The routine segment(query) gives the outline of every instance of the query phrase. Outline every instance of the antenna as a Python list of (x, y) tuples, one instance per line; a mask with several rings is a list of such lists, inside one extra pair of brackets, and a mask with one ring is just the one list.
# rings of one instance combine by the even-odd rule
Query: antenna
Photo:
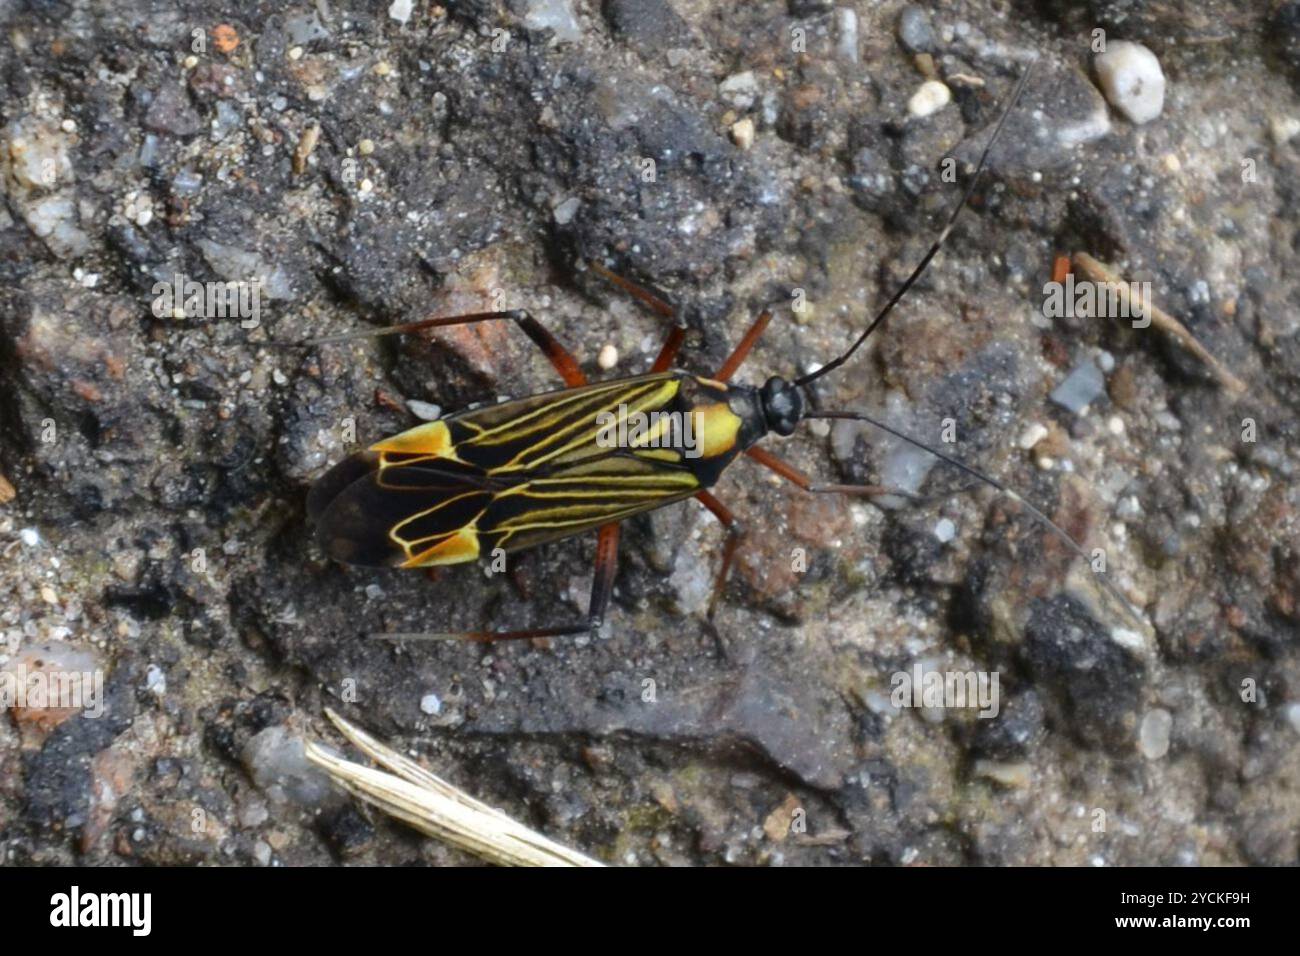
[[(829, 419), (852, 420), (865, 422), (905, 442), (923, 450), (998, 491), (1024, 507), (1035, 519), (1068, 547), (1077, 556), (1086, 561), (1090, 561), (1090, 556), (1079, 542), (1037, 507), (1002, 482), (951, 456), (928, 445), (864, 413), (856, 411), (832, 411), (812, 411), (804, 417), (810, 419)], [(1096, 573), (1107, 592), (1118, 601), (1132, 619), (1145, 630), (1146, 625), (1140, 613), (1103, 571)]]
[(958, 204), (951, 213), (943, 229), (919, 263), (858, 338), (845, 352), (822, 367), (795, 380), (794, 386), (803, 387), (838, 368), (848, 361), (867, 339), (884, 321), (896, 305), (920, 277), (947, 240), (956, 220), (973, 194), (993, 145), (999, 137), (1008, 117), (1022, 94), (1037, 58), (1026, 66), (988, 142), (982, 151), (975, 170)]

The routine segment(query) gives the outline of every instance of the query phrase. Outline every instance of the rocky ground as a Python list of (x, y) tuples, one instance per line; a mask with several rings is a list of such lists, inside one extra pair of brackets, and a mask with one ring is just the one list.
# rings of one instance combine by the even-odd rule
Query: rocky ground
[[(103, 674), (102, 712), (16, 707), (0, 723), (0, 849), (6, 862), (290, 864), (464, 862), (467, 858), (361, 809), (303, 765), (303, 737), (338, 742), (322, 716), (331, 705), (470, 791), (580, 850), (615, 863), (1295, 864), (1300, 823), (1300, 525), (1295, 470), (1300, 448), (1300, 285), (1293, 271), (1300, 164), (1300, 3), (1044, 2), (833, 3), (816, 0), (444, 0), (443, 5), (0, 1), (0, 474), (0, 668)], [(1016, 79), (1036, 54), (1040, 60), (953, 240), (869, 350), (818, 388), (824, 406), (865, 408), (944, 446), (1024, 493), (1094, 549), (1151, 626), (1130, 622), (1023, 510), (864, 428), (811, 424), (778, 447), (804, 470), (836, 480), (910, 483), (925, 501), (897, 509), (803, 494), (743, 461), (716, 488), (750, 529), (749, 542), (712, 627), (703, 614), (722, 535), (694, 501), (627, 523), (613, 611), (598, 638), (500, 647), (380, 642), (371, 633), (571, 620), (584, 611), (593, 542), (579, 539), (532, 552), (511, 578), (464, 566), (439, 575), (343, 568), (324, 559), (303, 513), (307, 486), (347, 450), (469, 403), (554, 388), (555, 374), (516, 329), (489, 327), (288, 350), (263, 346), (447, 313), (524, 306), (546, 321), (593, 375), (642, 371), (665, 326), (583, 269), (594, 259), (669, 296), (692, 328), (683, 366), (712, 372), (764, 304), (778, 315), (748, 366), (748, 381), (798, 374), (835, 355), (918, 259), (954, 202)], [(1055, 255), (1086, 252), (1138, 280), (1248, 387), (1238, 396), (1157, 327), (1042, 314)], [(1152, 49), (1168, 84), (1160, 116), (1137, 125), (1101, 97), (1092, 63), (1096, 31)], [(154, 314), (155, 282), (263, 279), (259, 323)], [(915, 668), (997, 674), (1000, 712), (893, 706), (891, 680)]]

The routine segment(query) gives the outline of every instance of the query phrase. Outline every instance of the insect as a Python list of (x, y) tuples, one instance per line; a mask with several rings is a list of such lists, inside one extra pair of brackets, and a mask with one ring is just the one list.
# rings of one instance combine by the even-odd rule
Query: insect
[[(452, 414), (378, 442), (336, 464), (313, 486), (306, 504), (326, 553), (345, 564), (421, 568), (473, 561), (493, 553), (510, 553), (594, 530), (598, 534), (592, 590), (587, 617), (577, 623), (509, 631), (479, 631), (422, 635), (486, 642), (582, 634), (601, 626), (612, 594), (622, 520), (693, 496), (720, 520), (727, 532), (709, 610), (711, 617), (741, 541), (741, 529), (730, 510), (708, 491), (725, 469), (743, 454), (808, 492), (874, 496), (898, 492), (879, 486), (818, 483), (758, 444), (769, 435), (790, 436), (802, 420), (842, 418), (868, 422), (1015, 498), (1079, 556), (1087, 557), (1075, 540), (1003, 484), (859, 411), (813, 411), (807, 387), (844, 365), (880, 326), (938, 253), (974, 190), (989, 153), (1030, 75), (1026, 68), (1002, 114), (959, 203), (921, 261), (852, 344), (829, 364), (792, 381), (775, 376), (759, 387), (731, 382), (773, 316), (763, 310), (719, 369), (709, 377), (674, 368), (686, 331), (676, 324), (646, 374), (590, 383), (571, 353), (528, 312), (515, 310), (433, 318), (363, 333), (318, 339), (312, 343), (489, 321), (514, 321), (544, 353), (565, 383), (564, 389)], [(663, 317), (675, 318), (674, 309), (656, 295), (592, 262), (592, 269)], [(1123, 602), (1120, 592), (1102, 576), (1102, 583)]]

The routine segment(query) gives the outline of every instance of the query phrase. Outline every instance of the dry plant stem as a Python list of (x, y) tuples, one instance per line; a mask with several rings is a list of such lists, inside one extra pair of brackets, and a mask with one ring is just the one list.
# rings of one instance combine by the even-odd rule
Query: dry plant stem
[(324, 769), (343, 789), (424, 833), (496, 864), (515, 866), (602, 866), (599, 862), (555, 842), (464, 793), (327, 709), (326, 714), (348, 741), (392, 773), (351, 762), (314, 743), (308, 743), (306, 753), (308, 760)]
[(1132, 287), (1110, 268), (1086, 253), (1076, 252), (1073, 256), (1073, 265), (1089, 279), (1113, 287), (1132, 314), (1138, 314), (1143, 310), (1149, 310), (1149, 315), (1156, 326), (1172, 336), (1205, 363), (1222, 386), (1231, 392), (1235, 398), (1246, 391), (1246, 385), (1200, 343), (1180, 321), (1162, 310), (1153, 303), (1146, 302), (1136, 288)]

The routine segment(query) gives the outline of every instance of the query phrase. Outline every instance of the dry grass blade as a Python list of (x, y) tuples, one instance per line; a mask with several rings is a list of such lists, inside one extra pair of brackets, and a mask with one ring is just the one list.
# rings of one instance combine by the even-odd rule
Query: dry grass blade
[(1133, 288), (1111, 269), (1085, 252), (1074, 253), (1073, 262), (1076, 268), (1091, 280), (1114, 288), (1121, 301), (1136, 315), (1147, 309), (1152, 321), (1155, 325), (1177, 340), (1206, 364), (1219, 382), (1235, 396), (1246, 392), (1246, 385), (1216, 357), (1205, 348), (1180, 321), (1162, 310), (1152, 302), (1146, 302), (1140, 292)]
[(420, 831), (496, 864), (516, 866), (602, 866), (599, 862), (555, 842), (464, 793), (327, 709), (326, 713), (338, 729), (356, 747), (387, 770), (377, 769), (350, 761), (315, 743), (308, 743), (306, 753), (308, 760), (324, 769), (343, 789)]

